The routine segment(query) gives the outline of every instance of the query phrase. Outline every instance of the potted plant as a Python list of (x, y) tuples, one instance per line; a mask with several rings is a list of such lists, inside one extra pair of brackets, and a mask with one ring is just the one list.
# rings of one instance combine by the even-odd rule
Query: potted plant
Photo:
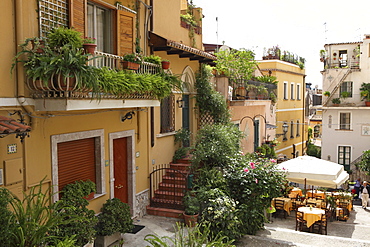
[(332, 94), (328, 91), (325, 91), (323, 94), (324, 96), (328, 97)]
[(47, 39), (49, 46), (53, 49), (58, 49), (66, 45), (73, 46), (71, 47), (78, 48), (82, 48), (83, 43), (82, 34), (76, 30), (64, 27), (60, 26), (62, 27), (55, 28), (47, 35)]
[(169, 69), (170, 67), (170, 61), (166, 59), (164, 59), (161, 61), (162, 69)]
[(97, 236), (95, 242), (95, 247), (104, 247), (109, 246), (121, 238), (121, 234), (128, 232), (133, 229), (133, 222), (132, 217), (130, 213), (130, 208), (128, 204), (121, 202), (117, 197), (112, 199), (108, 199), (103, 205), (101, 212), (98, 216), (98, 222), (96, 226)]
[(57, 90), (71, 91), (77, 88), (85, 88), (90, 89), (96, 92), (99, 87), (97, 73), (95, 72), (96, 68), (88, 65), (87, 61), (95, 58), (88, 59), (88, 54), (84, 54), (83, 49), (78, 49), (74, 47), (68, 45), (61, 47), (59, 54), (55, 54), (52, 58), (52, 64), (54, 76), (54, 85)]
[(370, 106), (370, 83), (362, 83), (360, 89), (360, 93), (363, 101), (365, 101), (365, 105), (368, 106)]
[(161, 57), (155, 55), (151, 55), (149, 56), (145, 56), (143, 57), (143, 61), (154, 64), (159, 65), (161, 65)]
[(96, 38), (86, 37), (85, 37), (83, 41), (83, 47), (85, 51), (85, 53), (90, 54), (94, 54), (95, 52), (95, 51), (97, 44), (95, 44), (96, 42)]
[[(55, 240), (75, 235), (76, 242), (76, 246), (84, 246), (85, 244), (93, 242), (96, 234), (95, 226), (96, 226), (98, 220), (94, 211), (87, 208), (89, 204), (87, 197), (96, 191), (96, 184), (89, 180), (84, 181), (78, 181), (65, 185), (60, 194), (60, 200), (56, 204), (56, 215), (62, 217), (65, 221), (70, 220), (66, 223), (59, 224), (59, 227), (49, 229), (48, 233), (52, 236), (56, 236)], [(56, 242), (49, 245), (55, 246)], [(76, 219), (71, 221), (70, 219)]]
[(346, 91), (342, 91), (344, 92), (341, 92), (341, 97), (344, 99), (348, 98), (348, 96), (349, 98), (351, 94), (349, 93), (351, 92)]
[(332, 102), (334, 106), (338, 106), (341, 102), (340, 98), (334, 98), (333, 97)]
[(257, 98), (260, 99), (265, 99), (268, 94), (268, 91), (264, 86), (260, 85), (261, 86), (257, 86), (256, 89)]
[(193, 191), (187, 191), (183, 199), (184, 207), (184, 220), (186, 225), (191, 227), (196, 225), (197, 220), (199, 215), (200, 207), (199, 199), (196, 196), (195, 192)]
[(127, 54), (123, 56), (123, 60), (122, 65), (124, 69), (134, 70), (138, 70), (140, 66), (141, 62), (139, 55), (135, 54)]

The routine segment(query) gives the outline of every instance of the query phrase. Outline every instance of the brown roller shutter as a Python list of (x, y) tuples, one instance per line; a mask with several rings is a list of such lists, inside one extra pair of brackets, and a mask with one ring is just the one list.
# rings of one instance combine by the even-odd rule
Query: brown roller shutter
[(126, 11), (118, 10), (117, 15), (118, 21), (117, 25), (118, 47), (118, 55), (123, 55), (129, 53), (134, 53), (134, 47), (135, 27), (136, 15), (132, 13)]
[(80, 32), (84, 35), (85, 35), (85, 26), (86, 28), (85, 16), (87, 5), (87, 1), (85, 0), (70, 0), (70, 17), (71, 15), (70, 22), (70, 26), (74, 28), (76, 30)]
[(77, 140), (73, 141), (63, 142), (57, 144), (58, 156), (58, 181), (59, 191), (67, 184), (77, 181), (81, 180), (85, 181), (89, 179), (95, 183), (96, 183), (96, 174), (95, 169), (96, 165), (95, 158), (95, 138), (89, 138), (85, 139)]

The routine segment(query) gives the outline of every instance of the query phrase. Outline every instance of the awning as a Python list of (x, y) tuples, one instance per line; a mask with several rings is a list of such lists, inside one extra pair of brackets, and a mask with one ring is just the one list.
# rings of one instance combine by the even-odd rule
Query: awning
[(216, 56), (204, 51), (191, 47), (175, 41), (164, 38), (150, 31), (150, 45), (154, 51), (166, 51), (168, 55), (179, 55), (180, 58), (188, 58), (191, 60), (197, 60), (201, 63), (206, 63), (211, 65), (215, 65)]
[(15, 134), (22, 139), (24, 138), (24, 136), (28, 135), (27, 133), (31, 131), (31, 127), (22, 123), (18, 122), (15, 120), (7, 117), (1, 116), (0, 117), (0, 137), (4, 137), (10, 134)]
[(276, 129), (277, 127), (277, 126), (272, 124), (266, 123), (266, 128), (269, 129)]
[(333, 162), (320, 159), (310, 156), (301, 156), (281, 163), (277, 166), (286, 172), (287, 178), (289, 181), (298, 183), (318, 186), (332, 188), (337, 188), (342, 184), (349, 178), (349, 174), (344, 170), (344, 166)]

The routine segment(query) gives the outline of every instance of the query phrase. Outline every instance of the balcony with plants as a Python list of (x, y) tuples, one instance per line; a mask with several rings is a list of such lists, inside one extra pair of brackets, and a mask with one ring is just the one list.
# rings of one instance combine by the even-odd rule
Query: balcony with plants
[(360, 50), (360, 46), (356, 44), (350, 44), (343, 47), (336, 48), (327, 46), (325, 50), (324, 49), (320, 50), (320, 61), (323, 62), (324, 70), (331, 69), (336, 69), (334, 70), (343, 69), (360, 70), (360, 56), (361, 52)]
[(217, 60), (215, 61), (216, 65), (214, 71), (216, 75), (220, 75), (228, 77), (229, 85), (233, 88), (232, 101), (259, 100), (270, 100), (274, 103), (276, 103), (276, 91), (278, 82), (276, 77), (270, 75), (254, 76), (254, 74), (257, 68), (257, 64), (254, 58), (254, 53), (249, 50), (228, 50), (216, 52)]
[(301, 68), (299, 69), (304, 69), (305, 65), (305, 58), (301, 57), (296, 54), (289, 51), (283, 51), (278, 47), (280, 46), (274, 46), (271, 48), (267, 48), (269, 49), (264, 48), (263, 56), (262, 59), (265, 60), (272, 60), (274, 59), (283, 61), (298, 65)]
[[(159, 100), (171, 94), (173, 88), (181, 88), (181, 82), (177, 76), (171, 74), (161, 66), (161, 58), (157, 56), (144, 57), (139, 54), (128, 54), (124, 56), (120, 56), (86, 49), (84, 42), (94, 43), (94, 39), (88, 38), (83, 39), (81, 33), (71, 29), (60, 27), (52, 30), (44, 41), (38, 38), (30, 38), (20, 45), (21, 51), (14, 57), (13, 70), (18, 62), (23, 64), (26, 77), (26, 82), (33, 98), (54, 99), (68, 98), (81, 99), (140, 99)], [(136, 68), (126, 66), (128, 62), (137, 64)]]

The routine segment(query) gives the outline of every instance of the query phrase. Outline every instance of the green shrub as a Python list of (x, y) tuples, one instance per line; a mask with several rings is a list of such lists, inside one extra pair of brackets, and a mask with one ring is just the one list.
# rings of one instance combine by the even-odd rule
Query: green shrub
[(130, 231), (133, 227), (133, 221), (131, 217), (129, 205), (120, 201), (117, 197), (112, 199), (108, 199), (103, 205), (101, 212), (98, 216), (98, 222), (96, 227), (97, 231), (97, 235), (104, 236), (108, 236), (113, 234), (117, 232), (124, 233)]
[(96, 185), (92, 181), (88, 180), (86, 181), (77, 181), (74, 183), (68, 184), (61, 190), (61, 198), (58, 202), (56, 215), (61, 216), (67, 223), (62, 224), (57, 227), (50, 229), (50, 235), (57, 236), (58, 239), (63, 239), (75, 235), (76, 237), (76, 246), (83, 246), (94, 239), (96, 233), (95, 226), (97, 223), (97, 218), (94, 211), (87, 208), (89, 202), (83, 197), (87, 197), (91, 193), (96, 191)]
[(58, 49), (66, 45), (70, 45), (74, 48), (82, 48), (83, 42), (82, 34), (75, 30), (61, 26), (57, 28), (54, 28), (47, 36), (50, 47), (54, 49)]
[(15, 220), (12, 218), (13, 214), (9, 209), (10, 203), (12, 199), (12, 196), (8, 189), (4, 188), (0, 188), (0, 243), (1, 243), (5, 246), (10, 246), (10, 242), (13, 230), (14, 225), (12, 221)]
[(189, 246), (216, 247), (234, 247), (236, 246), (231, 244), (235, 241), (231, 240), (227, 240), (226, 237), (221, 234), (218, 234), (214, 236), (211, 235), (210, 226), (208, 225), (197, 225), (193, 227), (187, 227), (177, 222), (175, 230), (175, 237), (171, 238), (166, 236), (162, 237), (153, 234), (149, 234), (145, 236), (144, 240), (150, 244), (155, 247), (168, 247), (172, 246), (181, 247)]
[(192, 164), (196, 167), (205, 164), (211, 167), (223, 167), (227, 166), (236, 159), (239, 153), (240, 147), (239, 141), (242, 135), (242, 134), (235, 125), (231, 124), (215, 124), (211, 125), (207, 125), (198, 131), (196, 138), (195, 149), (192, 153), (193, 155), (192, 160)]

